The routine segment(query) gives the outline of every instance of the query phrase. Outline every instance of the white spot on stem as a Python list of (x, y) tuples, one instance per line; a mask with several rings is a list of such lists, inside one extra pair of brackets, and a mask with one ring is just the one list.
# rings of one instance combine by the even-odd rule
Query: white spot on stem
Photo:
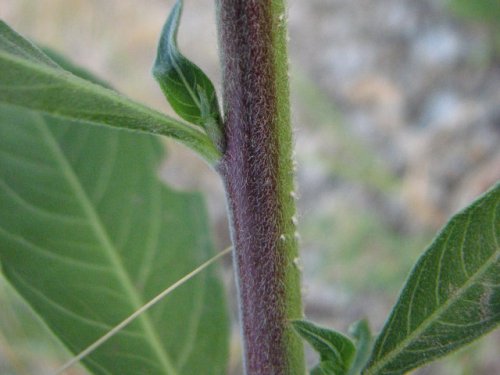
[(303, 271), (303, 267), (301, 261), (299, 257), (295, 257), (293, 260), (293, 263), (298, 270), (302, 272)]

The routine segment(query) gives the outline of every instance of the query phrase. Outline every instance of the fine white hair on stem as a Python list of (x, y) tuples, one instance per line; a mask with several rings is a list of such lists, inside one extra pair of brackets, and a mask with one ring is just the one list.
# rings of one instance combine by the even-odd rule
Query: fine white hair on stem
[(205, 262), (195, 269), (164, 290), (125, 319), (104, 335), (59, 368), (53, 375), (59, 375), (63, 373), (90, 354), (100, 346), (115, 335), (139, 316), (161, 300), (177, 288), (192, 278), (219, 259), (231, 251), (232, 246), (230, 246), (225, 249)]

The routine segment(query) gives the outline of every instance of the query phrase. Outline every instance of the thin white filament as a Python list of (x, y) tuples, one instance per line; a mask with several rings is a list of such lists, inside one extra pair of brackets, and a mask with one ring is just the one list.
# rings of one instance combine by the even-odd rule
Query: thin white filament
[(232, 246), (230, 246), (202, 264), (198, 267), (164, 290), (132, 314), (117, 325), (106, 334), (97, 340), (66, 363), (57, 370), (53, 375), (58, 375), (62, 374), (95, 350), (104, 343), (115, 335), (139, 316), (160, 301), (177, 288), (188, 281), (213, 263), (231, 251)]

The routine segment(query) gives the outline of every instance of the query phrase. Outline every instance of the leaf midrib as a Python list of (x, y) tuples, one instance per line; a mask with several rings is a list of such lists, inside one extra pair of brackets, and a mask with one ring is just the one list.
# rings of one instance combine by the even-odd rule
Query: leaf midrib
[[(173, 11), (176, 12), (173, 21), (173, 23), (169, 29), (169, 34), (168, 36), (169, 42), (166, 49), (169, 56), (172, 64), (175, 70), (179, 75), (185, 87), (201, 113), (201, 104), (188, 83), (186, 78), (178, 65), (174, 56), (175, 54), (179, 55), (182, 60), (183, 56), (178, 51), (176, 40), (176, 34), (178, 27), (178, 23), (182, 9), (182, 2), (177, 2), (175, 5), (176, 9)], [(174, 52), (172, 49), (172, 45), (176, 49)]]
[[(90, 200), (75, 174), (73, 169), (66, 160), (60, 147), (54, 140), (51, 132), (42, 116), (38, 115), (34, 115), (34, 124), (37, 124), (44, 138), (56, 161), (60, 166), (63, 174), (70, 186), (74, 191), (76, 197), (96, 236), (106, 253), (123, 287), (125, 292), (130, 299), (134, 310), (139, 309), (143, 304), (133, 285), (132, 281), (126, 271), (115, 247), (97, 213), (91, 204)], [(138, 319), (142, 325), (148, 342), (164, 368), (166, 374), (173, 375), (177, 375), (177, 372), (173, 366), (172, 361), (154, 330), (153, 326), (148, 314), (144, 313)]]
[[(173, 55), (175, 54), (170, 47), (166, 48), (168, 49), (168, 53), (170, 57), (172, 65), (177, 73), (180, 77), (185, 87), (201, 114), (202, 110), (201, 103), (191, 88), (182, 70), (177, 63)], [(180, 58), (183, 58), (181, 54)], [(195, 76), (196, 78), (196, 73)]]
[(319, 335), (315, 333), (310, 330), (307, 330), (308, 334), (312, 336), (317, 340), (321, 342), (327, 346), (337, 357), (336, 359), (340, 362), (343, 362), (342, 358), (343, 359), (341, 354), (339, 350), (336, 349), (334, 345), (330, 343), (330, 342)]
[[(432, 314), (423, 321), (416, 330), (415, 330), (395, 347), (395, 348), (382, 357), (382, 360), (379, 361), (362, 373), (364, 375), (377, 374), (377, 371), (382, 368), (404, 350), (413, 339), (418, 336), (436, 321), (433, 317), (440, 316), (451, 305), (457, 301), (460, 297), (468, 291), (471, 284), (475, 284), (478, 279), (480, 279), (483, 274), (488, 271), (492, 264), (496, 263), (500, 253), (500, 247), (497, 239), (495, 230), (493, 228), (493, 237), (495, 241), (496, 250), (492, 254), (486, 261), (484, 265), (477, 270), (469, 280), (465, 282), (461, 288)], [(495, 211), (498, 204), (498, 201), (497, 201), (494, 208), (491, 209)]]
[[(220, 154), (206, 134), (201, 131), (191, 124), (185, 123), (165, 115), (155, 110), (127, 98), (114, 91), (95, 84), (84, 79), (78, 77), (66, 71), (57, 69), (30, 61), (0, 50), (0, 61), (4, 61), (8, 64), (16, 65), (54, 80), (62, 81), (67, 85), (88, 95), (92, 95), (96, 98), (101, 97), (123, 106), (125, 109), (134, 111), (151, 120), (149, 122), (140, 117), (141, 127), (122, 126), (117, 128), (122, 128), (171, 137), (193, 149), (200, 154), (211, 164), (215, 163), (220, 157)], [(93, 123), (102, 124), (102, 122), (89, 119), (76, 118), (66, 113), (53, 113), (40, 108), (33, 108), (29, 107), (30, 109), (78, 121), (85, 121)], [(3, 102), (13, 104), (8, 101), (3, 100)], [(84, 112), (84, 109), (79, 109), (79, 112)], [(105, 123), (107, 126), (114, 126), (108, 123)], [(14, 105), (20, 106), (20, 104), (14, 103)]]

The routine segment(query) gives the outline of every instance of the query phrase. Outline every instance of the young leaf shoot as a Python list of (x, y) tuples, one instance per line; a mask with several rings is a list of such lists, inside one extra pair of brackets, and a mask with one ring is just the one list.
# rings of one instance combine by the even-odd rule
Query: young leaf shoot
[(220, 151), (223, 152), (225, 147), (222, 121), (215, 89), (212, 83), (202, 70), (182, 55), (179, 51), (177, 45), (177, 36), (183, 4), (183, 0), (178, 0), (172, 10), (163, 28), (153, 69), (153, 73), (168, 101), (177, 114), (185, 120), (191, 123), (202, 127)]

